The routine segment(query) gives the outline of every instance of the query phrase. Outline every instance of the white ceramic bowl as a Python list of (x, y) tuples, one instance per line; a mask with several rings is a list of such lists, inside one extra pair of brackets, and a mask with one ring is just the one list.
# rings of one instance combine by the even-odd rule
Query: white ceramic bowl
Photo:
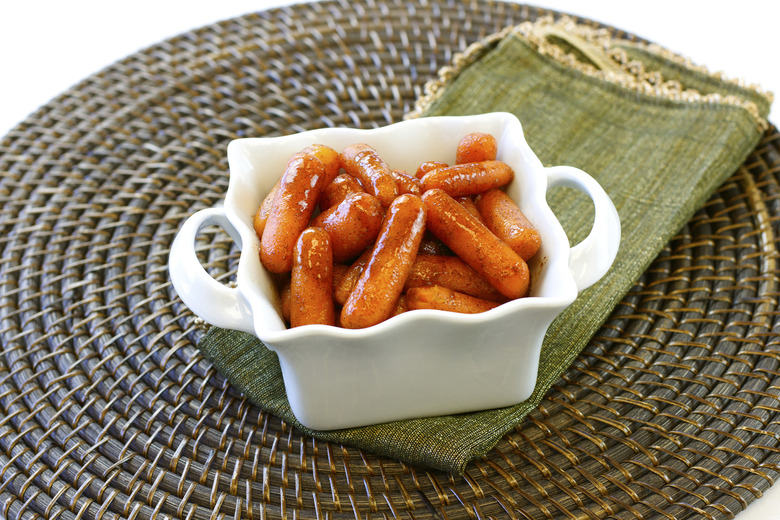
[[(513, 405), (528, 398), (535, 386), (542, 338), (553, 319), (576, 298), (578, 293), (599, 279), (612, 265), (620, 239), (619, 217), (609, 197), (592, 177), (577, 169), (564, 166), (544, 168), (525, 141), (519, 120), (509, 113), (492, 113), (472, 116), (418, 118), (371, 130), (340, 128), (320, 129), (282, 137), (237, 139), (228, 145), (230, 179), (224, 205), (200, 211), (186, 220), (171, 246), (169, 267), (172, 283), (186, 305), (209, 324), (253, 333), (278, 355), (290, 405), (299, 422), (313, 429), (335, 429), (416, 417), (449, 414)], [(468, 315), (432, 310), (409, 311), (370, 328), (351, 330), (317, 324), (287, 329), (281, 317), (279, 298), (269, 274), (259, 262), (259, 242), (251, 226), (254, 213), (281, 174), (290, 155), (316, 142), (339, 150), (358, 141), (372, 145), (392, 167), (414, 173), (421, 162), (437, 160), (453, 164), (457, 142), (468, 132), (489, 132), (498, 139), (498, 158), (513, 167), (516, 177), (506, 190), (542, 235), (542, 248), (529, 264), (532, 275), (530, 295), (481, 314)], [(208, 275), (195, 256), (194, 243), (200, 228), (213, 223), (226, 229), (241, 249), (234, 288), (223, 285)], [(585, 192), (594, 201), (595, 219), (589, 237), (570, 249), (568, 237), (546, 203), (546, 191), (553, 186), (570, 186)]]

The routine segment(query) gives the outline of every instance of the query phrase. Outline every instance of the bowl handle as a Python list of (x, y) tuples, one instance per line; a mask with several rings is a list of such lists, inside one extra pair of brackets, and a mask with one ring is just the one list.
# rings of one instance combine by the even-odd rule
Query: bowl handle
[(224, 229), (241, 248), (241, 240), (237, 231), (227, 218), (222, 207), (201, 210), (190, 216), (184, 223), (174, 239), (170, 250), (168, 267), (173, 286), (185, 304), (198, 316), (214, 326), (254, 333), (252, 314), (250, 310), (237, 289), (226, 286), (214, 279), (204, 268), (197, 257), (195, 249), (195, 238), (202, 228), (208, 225), (217, 225)]
[(620, 242), (621, 230), (619, 215), (611, 199), (595, 179), (583, 171), (569, 166), (553, 166), (545, 169), (548, 179), (548, 190), (552, 187), (559, 186), (579, 189), (588, 195), (594, 204), (595, 214), (593, 225), (589, 235), (579, 243), (573, 246), (570, 251), (569, 266), (575, 280), (578, 291), (582, 291), (595, 283), (609, 270), (617, 254)]

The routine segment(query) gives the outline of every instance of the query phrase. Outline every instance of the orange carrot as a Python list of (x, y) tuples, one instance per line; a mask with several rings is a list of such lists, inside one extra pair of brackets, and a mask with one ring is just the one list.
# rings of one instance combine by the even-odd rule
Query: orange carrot
[(529, 284), (529, 272), (527, 264), (506, 244), (499, 239), (460, 204), (440, 189), (433, 189), (425, 192), (422, 197), (427, 209), (426, 224), (429, 230), (450, 248), (465, 262), (480, 274), (503, 295), (511, 299), (518, 298), (526, 294)]
[(514, 177), (514, 173), (511, 167), (502, 161), (483, 161), (481, 162), (461, 164), (433, 170), (425, 174), (422, 179), (423, 191), (437, 188), (442, 190), (452, 197), (457, 197), (467, 195), (474, 195), (496, 187), (500, 187), (509, 183)]
[(428, 161), (421, 164), (418, 168), (415, 175), (418, 179), (422, 179), (423, 176), (430, 171), (441, 168), (444, 168), (449, 166), (448, 164), (440, 161)]
[(406, 290), (415, 287), (434, 285), (444, 286), (450, 289), (486, 300), (497, 302), (503, 302), (507, 299), (484, 278), (457, 256), (431, 255), (417, 255), (405, 285)]
[(381, 227), (384, 215), (384, 210), (376, 198), (366, 193), (354, 193), (349, 195), (337, 205), (333, 206), (313, 219), (311, 225), (325, 229), (331, 239), (334, 261), (340, 263), (352, 260), (368, 248), (375, 240)]
[(324, 170), (324, 174), (321, 181), (323, 186), (328, 184), (339, 174), (341, 167), (340, 155), (336, 150), (327, 146), (320, 144), (314, 144), (302, 150), (302, 153), (308, 153), (318, 158), (323, 164)]
[(367, 264), (344, 305), (341, 314), (341, 325), (347, 328), (361, 328), (374, 325), (389, 318), (401, 294), (415, 257), (425, 228), (425, 207), (420, 197), (408, 194), (397, 197), (387, 210), (387, 214), (380, 233)]
[(337, 176), (329, 183), (324, 186), (319, 203), (320, 210), (324, 211), (337, 204), (343, 200), (349, 193), (366, 193), (359, 181), (351, 175), (344, 173)]
[(269, 214), (272, 208), (274, 198), (278, 190), (281, 183), (281, 177), (264, 199), (257, 211), (253, 219), (253, 227), (258, 238), (261, 238), (265, 228)]
[(456, 150), (456, 163), (460, 164), (490, 160), (495, 160), (497, 153), (497, 142), (495, 137), (491, 134), (480, 132), (476, 132), (465, 135), (458, 144)]
[(332, 296), (333, 278), (333, 261), (329, 235), (325, 231), (319, 228), (309, 227), (300, 234), (295, 246), (295, 252), (291, 278), (290, 317), (291, 327), (313, 324), (335, 325), (335, 309)]
[(287, 272), (292, 269), (294, 247), (299, 235), (308, 225), (318, 200), (321, 187), (318, 182), (324, 173), (323, 163), (311, 154), (295, 153), (288, 162), (266, 223), (261, 240), (260, 256), (263, 264), (269, 271), (276, 273)]
[(399, 194), (408, 193), (419, 196), (422, 192), (422, 185), (420, 179), (409, 174), (401, 170), (391, 170), (391, 172), (398, 188)]
[(334, 293), (334, 300), (340, 305), (344, 305), (349, 297), (370, 258), (373, 250), (369, 249), (359, 256), (347, 269), (335, 286)]
[(485, 300), (459, 292), (443, 286), (434, 285), (432, 286), (424, 286), (412, 288), (407, 291), (406, 296), (407, 303), (409, 310), (426, 309), (434, 309), (454, 312), (471, 314), (484, 312), (493, 308), (497, 307), (499, 303)]
[(367, 192), (373, 195), (379, 200), (383, 207), (388, 207), (398, 195), (398, 189), (389, 167), (376, 151), (364, 142), (345, 147), (340, 154), (342, 166), (346, 172), (357, 178)]
[(541, 246), (541, 237), (539, 233), (514, 202), (506, 193), (498, 189), (492, 189), (478, 196), (475, 200), (475, 205), (483, 217), (485, 225), (497, 236), (505, 242), (522, 258), (527, 261), (535, 255)]
[(469, 212), (479, 220), (484, 223), (484, 220), (477, 207), (474, 200), (471, 196), (461, 196), (459, 197), (455, 197), (455, 200), (465, 207)]

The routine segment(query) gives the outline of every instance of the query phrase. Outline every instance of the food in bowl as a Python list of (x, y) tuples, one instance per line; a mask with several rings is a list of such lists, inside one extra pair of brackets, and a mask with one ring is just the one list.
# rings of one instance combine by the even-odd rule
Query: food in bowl
[[(513, 180), (514, 172), (508, 164), (497, 160), (496, 137), (484, 132), (470, 132), (457, 143), (455, 166), (427, 161), (417, 168), (419, 178), (390, 167), (377, 151), (364, 142), (350, 145), (339, 152), (319, 143), (292, 155), (279, 181), (260, 205), (252, 223), (260, 241), (260, 260), (268, 270), (280, 275), (277, 281), (285, 301), (282, 306), (284, 319), (293, 327), (315, 324), (360, 328), (372, 326), (402, 312), (424, 308), (466, 313), (484, 312), (508, 300), (525, 296), (529, 285), (529, 271), (526, 263), (541, 247), (539, 233), (501, 188)], [(450, 251), (457, 258), (432, 264), (417, 254), (426, 230), (441, 243), (438, 249)], [(415, 283), (410, 287), (406, 282), (413, 270)], [(457, 272), (458, 276), (442, 277), (444, 271)], [(493, 289), (486, 300), (483, 285)], [(351, 266), (333, 267), (357, 259)], [(334, 279), (334, 272), (350, 275)]]

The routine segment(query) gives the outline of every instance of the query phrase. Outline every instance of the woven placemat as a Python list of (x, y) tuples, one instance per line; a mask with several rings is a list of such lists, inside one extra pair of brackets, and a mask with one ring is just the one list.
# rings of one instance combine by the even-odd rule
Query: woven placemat
[[(400, 120), (422, 93), (422, 86), (467, 45), (504, 28), (551, 12), (515, 4), (457, 0), (424, 4), (386, 0), (364, 3), (330, 1), (262, 12), (204, 27), (137, 53), (84, 80), (31, 115), (0, 142), (0, 518), (410, 518), (575, 518), (579, 519), (732, 518), (777, 480), (780, 460), (780, 365), (777, 252), (780, 212), (780, 134), (773, 126), (745, 164), (687, 224), (636, 284), (584, 352), (527, 420), (460, 477), (419, 469), (354, 449), (313, 440), (247, 402), (198, 353), (196, 345), (204, 330), (170, 285), (166, 267), (169, 245), (181, 222), (194, 211), (220, 203), (227, 187), (226, 143), (236, 137), (286, 134), (325, 125), (379, 126)], [(235, 245), (220, 232), (204, 232), (198, 244), (202, 260), (216, 278), (229, 282), (239, 259)]]

